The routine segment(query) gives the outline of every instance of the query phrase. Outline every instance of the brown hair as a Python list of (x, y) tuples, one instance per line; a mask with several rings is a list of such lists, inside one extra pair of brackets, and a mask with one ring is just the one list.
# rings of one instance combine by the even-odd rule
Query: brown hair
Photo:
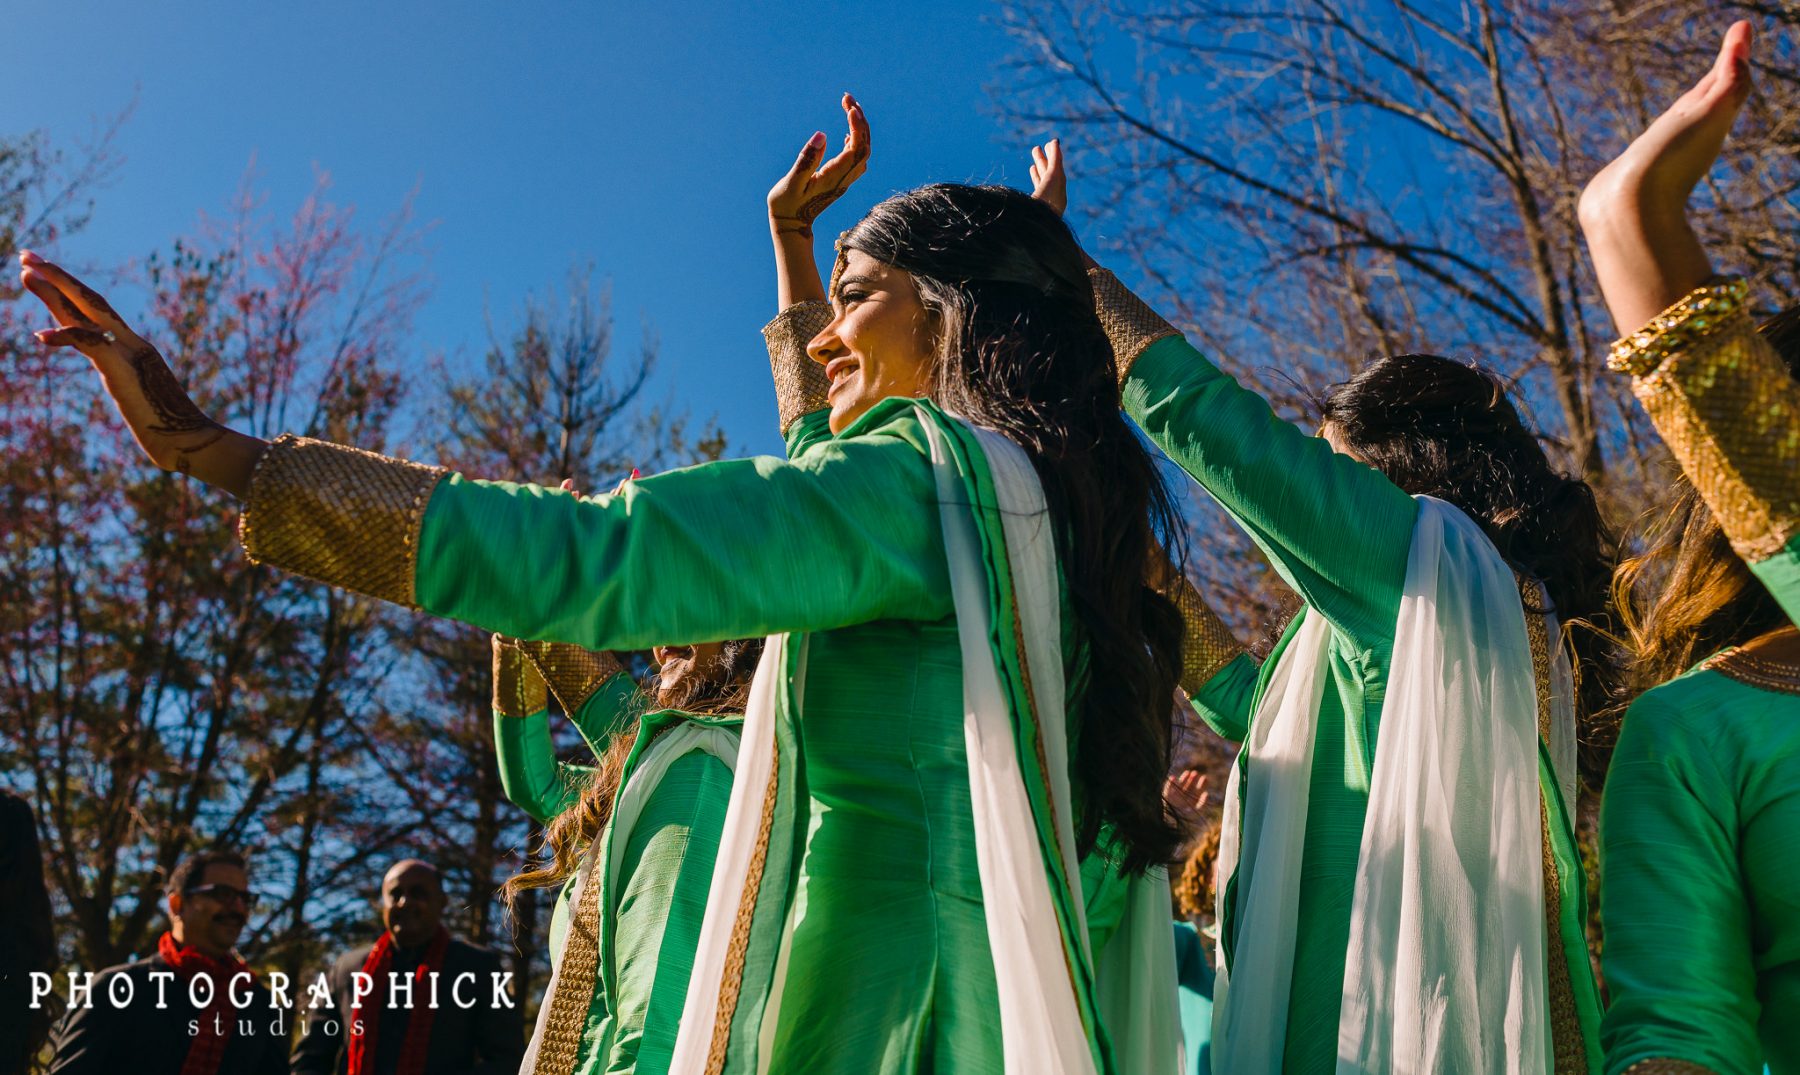
[[(587, 776), (578, 801), (547, 824), (534, 862), (502, 884), (502, 895), (510, 905), (524, 889), (555, 887), (578, 872), (583, 854), (608, 824), (627, 761), (637, 741), (639, 727), (635, 720), (626, 723), (612, 736), (593, 770)], [(657, 709), (675, 709), (699, 715), (734, 715), (743, 713), (747, 703), (750, 679), (762, 652), (762, 639), (728, 641), (716, 663), (706, 676), (690, 675), (674, 689), (659, 690), (654, 698)]]
[[(1709, 655), (1730, 646), (1741, 645), (1788, 622), (1778, 604), (1732, 548), (1720, 524), (1685, 475), (1678, 472), (1670, 477), (1677, 492), (1673, 504), (1645, 528), (1650, 536), (1646, 552), (1622, 564), (1614, 581), (1614, 599), (1634, 653), (1631, 675), (1620, 701), (1627, 702), (1643, 691), (1678, 676)], [(1772, 345), (1792, 375), (1800, 380), (1800, 305), (1763, 322), (1758, 331)]]
[(1213, 913), (1216, 899), (1215, 875), (1222, 831), (1222, 819), (1215, 814), (1188, 851), (1172, 884), (1173, 903), (1177, 916), (1190, 921), (1205, 918)]

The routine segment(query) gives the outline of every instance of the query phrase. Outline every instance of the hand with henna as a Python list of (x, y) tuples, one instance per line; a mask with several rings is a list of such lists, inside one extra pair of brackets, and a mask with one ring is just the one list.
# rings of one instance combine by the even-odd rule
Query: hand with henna
[[(1067, 205), (1067, 180), (1060, 140), (1054, 138), (1042, 145), (1032, 147), (1032, 163), (1029, 169), (1029, 176), (1033, 186), (1032, 197), (1053, 209), (1059, 216), (1064, 215)], [(1098, 264), (1082, 249), (1082, 259), (1086, 268), (1094, 268)]]
[(266, 442), (230, 430), (209, 417), (194, 402), (158, 351), (129, 327), (104, 298), (69, 273), (32, 252), (21, 252), (21, 283), (45, 305), (58, 326), (34, 333), (47, 347), (74, 346), (89, 359), (136, 440), (153, 464), (164, 470), (179, 471), (243, 497)]
[(1621, 334), (1632, 333), (1712, 276), (1711, 263), (1688, 220), (1686, 209), (1692, 191), (1716, 162), (1729, 131), (1752, 88), (1749, 60), (1752, 42), (1751, 23), (1742, 20), (1729, 28), (1712, 68), (1588, 183), (1579, 200), (1579, 216), (1603, 295)]
[(841, 101), (849, 128), (841, 152), (821, 165), (828, 142), (823, 132), (815, 132), (802, 148), (791, 169), (770, 189), (767, 201), (777, 263), (779, 308), (784, 309), (798, 302), (826, 299), (813, 254), (813, 224), (822, 212), (841, 197), (866, 170), (870, 152), (869, 127), (861, 106), (846, 92)]

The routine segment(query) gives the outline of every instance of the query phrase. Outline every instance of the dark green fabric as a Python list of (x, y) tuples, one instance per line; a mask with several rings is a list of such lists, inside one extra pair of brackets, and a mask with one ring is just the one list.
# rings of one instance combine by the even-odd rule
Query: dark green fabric
[(1800, 535), (1798, 535), (1773, 557), (1751, 565), (1751, 571), (1757, 575), (1786, 612), (1791, 622), (1800, 625)]
[(1612, 1002), (1602, 1024), (1607, 1073), (1618, 1073), (1643, 1058), (1666, 1057), (1697, 1063), (1724, 1075), (1758, 1072), (1764, 1062), (1778, 1075), (1800, 1073), (1800, 833), (1800, 696), (1755, 688), (1712, 670), (1695, 670), (1643, 694), (1629, 707), (1608, 774), (1601, 817), (1603, 968)]

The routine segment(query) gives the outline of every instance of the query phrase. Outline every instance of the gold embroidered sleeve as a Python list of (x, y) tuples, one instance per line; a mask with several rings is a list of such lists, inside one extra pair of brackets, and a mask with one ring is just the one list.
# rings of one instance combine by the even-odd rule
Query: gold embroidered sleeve
[(239, 537), (250, 559), (338, 587), (414, 607), (419, 532), (432, 491), (447, 471), (332, 443), (284, 434), (272, 443), (257, 464), (240, 521)]
[(1097, 267), (1089, 270), (1097, 314), (1112, 347), (1119, 382), (1124, 382), (1137, 358), (1155, 341), (1180, 334), (1144, 302), (1131, 292), (1108, 270)]
[(1615, 345), (1608, 365), (1634, 375), (1633, 390), (1689, 478), (1715, 514), (1737, 553), (1752, 564), (1776, 554), (1800, 532), (1800, 386), (1754, 325), (1743, 306), (1745, 290), (1740, 280), (1698, 288), (1640, 331)]
[(1712, 1070), (1701, 1065), (1687, 1061), (1667, 1058), (1652, 1058), (1635, 1063), (1626, 1069), (1625, 1075), (1716, 1075)]
[(591, 651), (569, 643), (532, 641), (517, 641), (515, 645), (527, 663), (532, 667), (566, 714), (573, 717), (604, 682), (623, 671), (622, 665), (609, 653)]
[(1175, 602), (1183, 617), (1182, 664), (1179, 686), (1190, 697), (1196, 696), (1210, 679), (1245, 650), (1230, 630), (1204, 600), (1190, 581), (1159, 557), (1161, 566), (1160, 577), (1153, 585)]
[(505, 717), (522, 718), (543, 711), (547, 703), (546, 683), (534, 665), (521, 654), (516, 641), (497, 634), (493, 638), (493, 709)]
[(801, 415), (827, 407), (826, 393), (829, 385), (821, 365), (810, 358), (805, 347), (832, 318), (830, 304), (822, 301), (802, 301), (789, 306), (763, 328), (763, 334), (767, 344), (777, 398), (780, 433), (785, 436), (793, 422)]

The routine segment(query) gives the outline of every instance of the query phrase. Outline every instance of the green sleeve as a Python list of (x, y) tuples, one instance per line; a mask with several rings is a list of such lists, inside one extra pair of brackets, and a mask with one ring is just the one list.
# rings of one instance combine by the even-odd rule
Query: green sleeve
[(579, 795), (579, 784), (570, 781), (580, 779), (584, 774), (558, 762), (546, 711), (540, 711), (524, 717), (509, 717), (495, 710), (493, 715), (495, 744), (502, 786), (506, 797), (538, 822), (546, 824), (573, 803)]
[(1260, 669), (1254, 658), (1247, 653), (1241, 653), (1212, 676), (1198, 693), (1188, 696), (1197, 714), (1218, 735), (1233, 742), (1242, 742), (1247, 736)]
[(1751, 565), (1752, 572), (1758, 576), (1784, 610), (1792, 624), (1800, 625), (1800, 535), (1796, 535), (1788, 544), (1773, 556)]
[(1762, 1068), (1756, 1025), (1758, 1010), (1747, 897), (1741, 886), (1736, 844), (1738, 791), (1710, 760), (1704, 714), (1694, 714), (1695, 727), (1681, 709), (1662, 703), (1653, 691), (1635, 702), (1626, 715), (1604, 792), (1600, 830), (1601, 908), (1604, 933), (1603, 968), (1612, 1002), (1601, 1023), (1608, 1075), (1650, 1058), (1680, 1059), (1721, 1073), (1756, 1072)]
[(1321, 437), (1309, 436), (1277, 415), (1260, 395), (1237, 384), (1179, 336), (1167, 336), (1148, 346), (1135, 360), (1124, 386), (1125, 409), (1155, 444), (1201, 485), (1239, 522), (1270, 558), (1280, 575), (1312, 606), (1356, 639), (1390, 638), (1402, 588), (1417, 508), (1414, 500), (1376, 470), (1333, 450)]
[(796, 459), (815, 444), (829, 440), (831, 436), (828, 422), (830, 413), (827, 408), (802, 414), (791, 423), (784, 436), (788, 459)]
[(703, 751), (691, 751), (671, 765), (652, 793), (630, 835), (622, 862), (615, 936), (616, 1027), (606, 1072), (667, 1073), (691, 973), (734, 774), (721, 760)]
[(628, 673), (621, 672), (608, 678), (579, 708), (571, 721), (597, 760), (604, 755), (613, 735), (630, 724), (636, 717), (639, 709), (637, 684)]
[(432, 612), (516, 637), (567, 641), (594, 650), (638, 649), (671, 642), (693, 643), (836, 628), (880, 619), (940, 620), (952, 612), (936, 494), (923, 435), (911, 401), (892, 401), (876, 407), (843, 436), (816, 446), (792, 462), (767, 457), (703, 464), (635, 481), (621, 494), (585, 498), (538, 487), (451, 477), (435, 484), (420, 528), (416, 575), (417, 604)]

